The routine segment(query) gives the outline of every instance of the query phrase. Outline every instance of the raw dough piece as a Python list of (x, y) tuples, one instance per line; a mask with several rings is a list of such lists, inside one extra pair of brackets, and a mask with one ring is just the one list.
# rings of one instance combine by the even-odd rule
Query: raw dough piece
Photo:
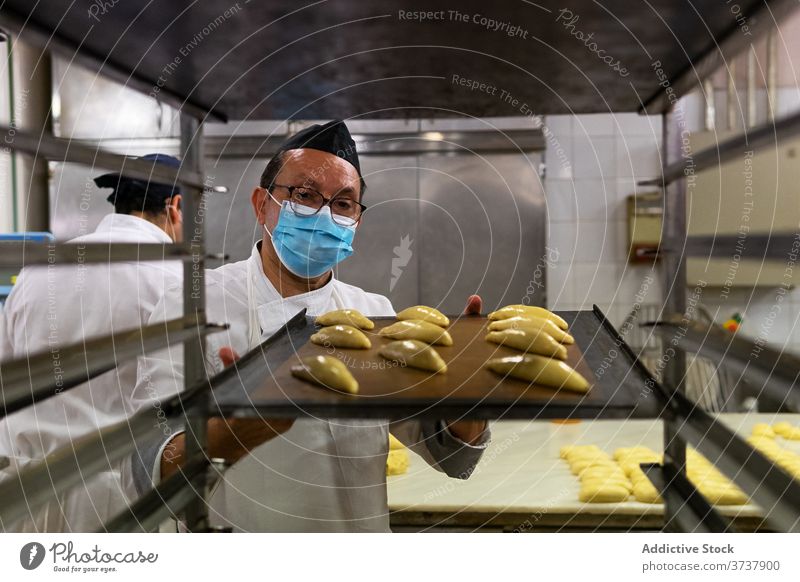
[(380, 348), (378, 353), (386, 359), (398, 362), (402, 365), (412, 367), (437, 373), (445, 373), (447, 370), (447, 365), (435, 349), (421, 341), (417, 340), (398, 340), (387, 343)]
[(389, 450), (395, 450), (403, 449), (406, 447), (394, 435), (390, 433), (389, 436)]
[(613, 461), (601, 458), (590, 458), (588, 459), (580, 459), (569, 462), (572, 473), (577, 475), (591, 467), (599, 467), (616, 468), (616, 465)]
[(501, 331), (492, 331), (487, 334), (485, 338), (487, 341), (514, 348), (523, 351), (549, 357), (554, 357), (562, 360), (566, 359), (567, 353), (566, 348), (545, 332), (527, 329), (508, 329)]
[(637, 467), (636, 469), (627, 474), (629, 480), (633, 483), (634, 487), (640, 483), (645, 481), (650, 483), (649, 479), (644, 472), (644, 471)]
[(563, 362), (536, 355), (526, 354), (522, 355), (491, 359), (486, 364), (488, 368), (496, 373), (539, 384), (556, 388), (562, 388), (583, 393), (588, 391), (589, 383), (577, 372)]
[(444, 327), (450, 325), (450, 320), (437, 309), (430, 307), (421, 305), (417, 305), (403, 310), (396, 315), (398, 320), (422, 320)]
[(647, 447), (641, 446), (636, 446), (632, 447), (622, 447), (615, 450), (613, 454), (614, 459), (618, 461), (623, 461), (632, 458), (637, 458), (640, 456), (646, 456), (651, 454), (655, 454), (652, 450)]
[(591, 478), (581, 479), (581, 487), (609, 487), (611, 486), (624, 488), (630, 495), (633, 491), (633, 486), (630, 481), (624, 478), (608, 477), (593, 477)]
[(349, 325), (334, 325), (332, 326), (324, 327), (310, 337), (310, 341), (318, 345), (342, 348), (363, 349), (369, 349), (371, 346), (371, 342), (363, 332), (356, 328)]
[(582, 485), (579, 494), (579, 501), (586, 503), (609, 503), (624, 502), (629, 498), (630, 494), (627, 488), (619, 486), (611, 485), (606, 486), (593, 483)]
[(783, 438), (790, 440), (800, 440), (800, 427), (794, 427), (791, 431), (787, 431), (783, 434)]
[(498, 320), (507, 319), (511, 317), (518, 316), (538, 317), (550, 320), (560, 328), (565, 331), (568, 329), (568, 325), (564, 319), (546, 309), (540, 307), (515, 304), (517, 305), (509, 305), (491, 313), (487, 316), (491, 320)]
[(397, 340), (419, 340), (431, 344), (447, 346), (452, 346), (453, 342), (452, 338), (448, 332), (439, 326), (426, 321), (418, 320), (403, 320), (386, 327), (378, 333), (382, 336)]
[(759, 436), (767, 438), (775, 438), (776, 434), (772, 427), (766, 423), (758, 423), (753, 426), (752, 431), (752, 436)]
[(642, 503), (655, 504), (663, 502), (657, 490), (648, 479), (635, 484), (633, 488), (633, 494), (636, 500)]
[(656, 456), (649, 458), (644, 458), (632, 460), (628, 460), (620, 462), (620, 465), (624, 473), (630, 477), (631, 474), (637, 471), (641, 471), (641, 464), (660, 463), (662, 462), (662, 458), (656, 455)]
[(387, 457), (386, 472), (386, 476), (400, 475), (407, 472), (409, 465), (409, 457), (407, 452), (404, 448), (402, 449), (390, 450)]
[(555, 340), (564, 344), (574, 344), (574, 338), (555, 324), (552, 320), (529, 316), (515, 316), (508, 318), (491, 322), (488, 327), (489, 331), (502, 331), (508, 329), (531, 329), (544, 332), (553, 337)]
[(341, 309), (328, 312), (316, 318), (315, 323), (322, 326), (329, 326), (341, 324), (348, 325), (366, 330), (370, 330), (374, 328), (375, 324), (356, 309)]
[(719, 486), (720, 485), (701, 485), (697, 487), (701, 494), (713, 505), (745, 505), (749, 502), (747, 496), (739, 489), (732, 484)]
[(597, 465), (588, 467), (578, 473), (580, 481), (595, 479), (601, 479), (618, 480), (624, 483), (628, 483), (629, 480), (619, 467), (614, 464), (610, 465)]
[(595, 445), (565, 445), (560, 448), (560, 457), (565, 459), (572, 455), (576, 455), (589, 452), (594, 453), (603, 453), (600, 448)]
[(344, 364), (337, 358), (319, 355), (302, 358), (298, 364), (292, 366), (291, 371), (292, 375), (303, 380), (320, 385), (338, 391), (354, 394), (358, 393), (358, 383)]

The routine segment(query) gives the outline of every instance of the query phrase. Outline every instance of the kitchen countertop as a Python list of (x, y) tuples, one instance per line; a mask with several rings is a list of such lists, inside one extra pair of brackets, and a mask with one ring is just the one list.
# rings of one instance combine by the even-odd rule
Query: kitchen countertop
[[(492, 424), (493, 439), (476, 471), (468, 480), (451, 479), (427, 465), (421, 458), (410, 452), (410, 468), (406, 474), (388, 478), (388, 495), (393, 527), (425, 528), (430, 527), (525, 529), (594, 529), (598, 527), (613, 529), (649, 528), (658, 529), (662, 521), (663, 505), (632, 501), (606, 504), (586, 504), (578, 501), (579, 480), (570, 473), (567, 463), (558, 457), (560, 448), (567, 444), (595, 444), (610, 454), (617, 448), (642, 445), (660, 452), (663, 444), (662, 423), (657, 420), (599, 420), (560, 425), (549, 421), (500, 421)], [(760, 422), (774, 423), (783, 420), (800, 426), (800, 414), (723, 414), (718, 417), (731, 428), (745, 436), (749, 435), (753, 424)], [(754, 505), (718, 507), (722, 514), (754, 526), (760, 522), (760, 510)], [(800, 441), (781, 441), (782, 445), (800, 454)]]

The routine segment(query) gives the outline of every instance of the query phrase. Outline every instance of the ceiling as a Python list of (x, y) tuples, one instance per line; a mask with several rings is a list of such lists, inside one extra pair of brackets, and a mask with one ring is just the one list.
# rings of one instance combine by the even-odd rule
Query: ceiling
[[(715, 46), (715, 39), (743, 31), (729, 5), (721, 0), (610, 0), (508, 1), (504, 2), (396, 0), (362, 2), (326, 0), (305, 4), (286, 1), (232, 0), (153, 0), (146, 2), (83, 0), (5, 0), (0, 11), (6, 25), (20, 29), (68, 56), (81, 46), (83, 63), (167, 101), (234, 119), (292, 119), (466, 116), (480, 117), (543, 114), (635, 111), (661, 91), (663, 78), (674, 79)], [(763, 2), (756, 0), (737, 0), (745, 15)]]

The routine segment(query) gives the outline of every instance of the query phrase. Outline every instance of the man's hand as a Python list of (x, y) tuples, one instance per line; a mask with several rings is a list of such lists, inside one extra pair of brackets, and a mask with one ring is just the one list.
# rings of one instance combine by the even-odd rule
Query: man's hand
[[(472, 445), (476, 444), (485, 430), (487, 425), (486, 421), (478, 420), (465, 420), (463, 421), (448, 421), (447, 428), (454, 436), (467, 443)], [(472, 295), (467, 299), (467, 304), (464, 310), (464, 315), (480, 315), (482, 308), (482, 301), (479, 295)]]
[[(294, 421), (293, 419), (234, 418), (230, 419), (216, 417), (208, 420), (208, 458), (222, 458), (232, 465), (258, 446), (290, 429)], [(161, 478), (165, 479), (176, 471), (185, 461), (185, 434), (179, 434), (170, 441), (165, 448), (161, 461)], [(240, 357), (231, 347), (224, 347), (218, 352), (225, 368), (232, 366)]]
[(464, 310), (464, 315), (480, 315), (482, 308), (482, 299), (477, 295), (472, 295), (468, 297), (466, 306)]

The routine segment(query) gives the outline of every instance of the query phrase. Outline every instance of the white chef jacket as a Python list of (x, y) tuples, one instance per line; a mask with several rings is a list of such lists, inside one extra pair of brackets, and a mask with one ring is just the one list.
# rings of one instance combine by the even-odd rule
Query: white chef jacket
[[(234, 531), (389, 532), (389, 519), (385, 471), (390, 423), (384, 420), (330, 420), (303, 418), (297, 420), (289, 431), (259, 446), (229, 469), (210, 497), (210, 518), (212, 525), (231, 527)], [(257, 244), (249, 259), (206, 272), (208, 321), (223, 321), (230, 324), (230, 330), (209, 336), (206, 363), (209, 375), (223, 370), (217, 353), (222, 346), (231, 346), (241, 356), (258, 345), (305, 307), (309, 316), (317, 316), (334, 309), (354, 308), (369, 316), (392, 316), (394, 311), (388, 299), (333, 279), (320, 289), (284, 299), (263, 272)], [(393, 434), (437, 468), (454, 477), (466, 478), (473, 470), (489, 440), (488, 429), (475, 446), (464, 443), (450, 434), (441, 422), (404, 421), (390, 424)], [(174, 347), (157, 358), (147, 358), (140, 361), (139, 383), (164, 392), (164, 397), (181, 389), (183, 361), (182, 348)], [(177, 287), (167, 292), (164, 305), (156, 308), (156, 313), (160, 318), (180, 310), (181, 292)], [(160, 455), (165, 443), (152, 447), (148, 469), (155, 484), (160, 476)]]
[[(0, 333), (0, 361), (6, 361), (49, 350), (54, 357), (54, 386), (60, 348), (86, 340), (140, 327), (155, 320), (152, 314), (165, 289), (182, 281), (182, 267), (178, 261), (31, 267), (23, 269), (5, 305)], [(7, 478), (15, 471), (98, 429), (120, 422), (152, 402), (146, 396), (134, 394), (137, 361), (122, 361), (116, 369), (0, 420), (0, 456), (10, 457), (11, 466), (0, 474), (0, 479)], [(129, 498), (136, 494), (128, 462), (109, 464), (109, 470), (75, 487), (18, 524), (2, 524), (6, 530), (25, 531), (92, 531), (127, 506)], [(146, 220), (129, 215), (112, 214), (103, 218), (95, 232), (73, 239), (71, 243), (172, 243), (165, 232)]]

